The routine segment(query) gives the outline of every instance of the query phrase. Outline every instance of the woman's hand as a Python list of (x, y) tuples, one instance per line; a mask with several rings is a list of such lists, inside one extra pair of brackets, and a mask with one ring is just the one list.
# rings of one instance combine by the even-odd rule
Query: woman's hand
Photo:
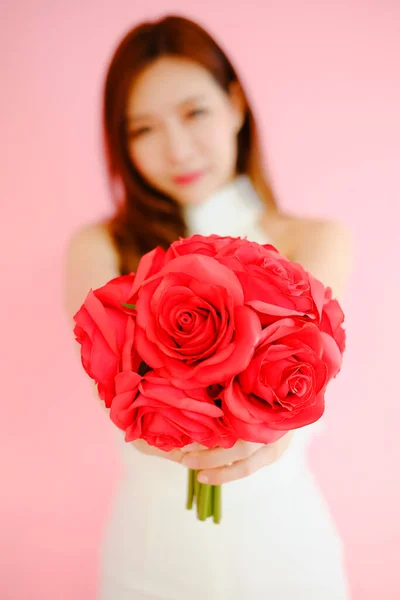
[(281, 457), (289, 446), (293, 433), (289, 432), (275, 442), (267, 445), (239, 440), (231, 449), (225, 449), (219, 448), (188, 451), (189, 445), (184, 449), (181, 463), (188, 468), (202, 471), (198, 475), (198, 482), (219, 485), (244, 478), (264, 467), (273, 464)]
[(191, 444), (179, 449), (177, 449), (167, 452), (150, 445), (145, 440), (139, 439), (132, 442), (136, 449), (142, 453), (153, 456), (157, 456), (174, 462), (181, 463), (186, 454), (195, 450), (202, 450), (206, 447), (196, 443)]
[(179, 463), (188, 468), (199, 470), (198, 480), (202, 483), (208, 483), (212, 485), (219, 485), (247, 477), (263, 467), (273, 464), (282, 456), (290, 444), (292, 432), (289, 432), (277, 441), (268, 445), (248, 442), (240, 440), (230, 449), (217, 448), (212, 450), (196, 443), (191, 444), (182, 448), (166, 452), (152, 446), (140, 439), (132, 442), (136, 449), (142, 453), (162, 458)]

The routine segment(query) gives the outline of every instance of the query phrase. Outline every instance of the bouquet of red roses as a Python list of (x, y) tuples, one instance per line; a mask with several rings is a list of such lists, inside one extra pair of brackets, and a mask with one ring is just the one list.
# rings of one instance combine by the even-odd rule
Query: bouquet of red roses
[[(344, 315), (338, 302), (332, 298), (332, 292), (297, 263), (284, 258), (271, 244), (262, 245), (240, 238), (195, 235), (173, 243), (166, 251), (158, 247), (141, 258), (136, 273), (117, 277), (96, 290), (90, 290), (82, 306), (74, 317), (76, 339), (81, 345), (82, 365), (89, 376), (96, 382), (99, 395), (109, 409), (111, 421), (124, 431), (126, 443), (140, 438), (166, 452), (196, 442), (208, 448), (231, 448), (239, 439), (268, 444), (277, 440), (289, 431), (316, 422), (324, 413), (324, 396), (328, 383), (340, 370), (345, 346)], [(188, 509), (196, 502), (198, 518), (202, 520), (212, 516), (217, 523), (221, 517), (221, 487), (197, 483), (196, 472), (189, 470)]]

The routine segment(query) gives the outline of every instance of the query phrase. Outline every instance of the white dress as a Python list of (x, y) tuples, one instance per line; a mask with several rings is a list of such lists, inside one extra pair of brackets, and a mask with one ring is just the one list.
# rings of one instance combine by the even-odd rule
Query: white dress
[[(124, 468), (124, 475), (118, 483), (100, 548), (99, 600), (347, 600), (349, 595), (343, 561), (343, 547), (326, 503), (306, 462), (306, 450), (309, 439), (321, 426), (321, 422), (296, 431), (289, 448), (277, 462), (244, 479), (225, 484), (222, 489), (222, 521), (220, 525), (197, 521), (195, 510), (186, 511), (187, 470), (182, 465), (157, 457), (142, 454), (131, 444), (124, 443), (123, 433), (111, 423)], [(191, 233), (247, 236), (250, 240), (267, 244), (269, 240), (259, 225), (260, 212), (263, 208), (247, 176), (241, 176), (200, 205), (188, 208), (186, 216)]]

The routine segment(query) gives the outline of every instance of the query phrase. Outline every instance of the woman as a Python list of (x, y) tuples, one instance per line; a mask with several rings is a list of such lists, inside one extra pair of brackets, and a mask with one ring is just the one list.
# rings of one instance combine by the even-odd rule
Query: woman
[[(270, 243), (332, 287), (336, 298), (342, 293), (349, 268), (349, 238), (345, 229), (336, 222), (311, 220), (281, 212), (269, 183), (264, 177), (256, 121), (234, 68), (217, 43), (197, 24), (179, 17), (169, 17), (143, 24), (129, 32), (117, 47), (107, 73), (104, 102), (104, 127), (108, 169), (116, 206), (115, 214), (106, 222), (87, 224), (72, 236), (67, 255), (67, 304), (71, 319), (89, 289), (99, 287), (115, 276), (134, 271), (140, 256), (158, 245), (165, 247), (180, 236), (195, 233), (241, 236), (263, 243)], [(101, 600), (243, 600), (341, 600), (348, 599), (341, 542), (325, 503), (305, 462), (305, 448), (314, 426), (295, 431), (269, 446), (241, 442), (228, 450), (206, 450), (194, 446), (167, 453), (156, 450), (143, 442), (124, 443), (122, 432), (112, 426), (126, 468), (117, 490), (101, 548), (99, 596)], [(194, 513), (184, 510), (187, 466), (194, 466), (213, 484), (224, 483), (222, 524), (198, 522)]]

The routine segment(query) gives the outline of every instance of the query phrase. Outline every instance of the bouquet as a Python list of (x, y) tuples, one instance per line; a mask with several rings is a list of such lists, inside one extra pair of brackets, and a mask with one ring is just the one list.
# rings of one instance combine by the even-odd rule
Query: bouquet
[[(135, 273), (114, 278), (99, 289), (89, 291), (83, 304), (74, 317), (74, 335), (81, 348), (82, 367), (93, 380), (114, 424), (125, 432), (125, 442), (143, 439), (149, 444), (167, 452), (196, 442), (208, 448), (230, 448), (239, 440), (268, 444), (276, 441), (287, 432), (314, 423), (324, 414), (326, 386), (339, 372), (345, 347), (344, 315), (331, 290), (296, 263), (283, 256), (270, 244), (261, 245), (242, 238), (196, 235), (173, 242), (166, 251), (159, 247), (143, 256)], [(198, 483), (196, 471), (189, 470), (187, 508), (196, 503), (198, 519), (204, 520), (210, 517), (218, 524), (221, 519), (221, 487)]]

